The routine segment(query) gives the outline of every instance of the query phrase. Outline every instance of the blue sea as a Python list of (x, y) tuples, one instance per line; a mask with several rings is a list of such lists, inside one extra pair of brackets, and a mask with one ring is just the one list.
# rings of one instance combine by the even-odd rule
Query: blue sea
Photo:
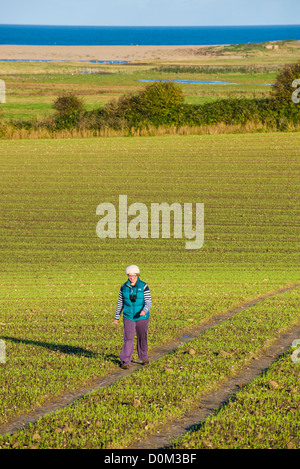
[(66, 26), (12, 25), (0, 25), (0, 44), (23, 45), (116, 45), (203, 45), (256, 43), (268, 41), (285, 40), (293, 39), (300, 40), (300, 25), (239, 26), (208, 26), (190, 27), (176, 26), (168, 27), (156, 26), (150, 27), (124, 26)]

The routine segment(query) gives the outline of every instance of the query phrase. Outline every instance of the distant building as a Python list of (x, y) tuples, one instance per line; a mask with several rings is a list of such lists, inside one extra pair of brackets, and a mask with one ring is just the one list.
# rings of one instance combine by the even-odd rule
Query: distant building
[(264, 46), (266, 49), (278, 49), (279, 47), (278, 45), (274, 44), (268, 44)]

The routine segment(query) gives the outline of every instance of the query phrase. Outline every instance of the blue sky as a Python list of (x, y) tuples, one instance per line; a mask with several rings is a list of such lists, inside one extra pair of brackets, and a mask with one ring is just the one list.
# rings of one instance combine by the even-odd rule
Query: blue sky
[(104, 0), (1, 0), (0, 19), (0, 24), (31, 24), (66, 25), (90, 25), (103, 26), (112, 25), (135, 26), (174, 26), (178, 25), (191, 26), (240, 25), (300, 24), (300, 0)]

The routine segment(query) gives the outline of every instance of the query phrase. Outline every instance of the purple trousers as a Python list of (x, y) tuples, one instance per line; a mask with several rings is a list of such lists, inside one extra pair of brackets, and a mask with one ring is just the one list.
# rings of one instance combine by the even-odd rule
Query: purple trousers
[(134, 344), (135, 330), (137, 337), (137, 349), (138, 355), (140, 360), (144, 361), (148, 359), (147, 353), (148, 351), (147, 334), (149, 319), (145, 319), (136, 321), (132, 321), (128, 319), (123, 317), (124, 327), (124, 344), (121, 351), (120, 358), (121, 362), (125, 362), (129, 365), (130, 364), (134, 348)]

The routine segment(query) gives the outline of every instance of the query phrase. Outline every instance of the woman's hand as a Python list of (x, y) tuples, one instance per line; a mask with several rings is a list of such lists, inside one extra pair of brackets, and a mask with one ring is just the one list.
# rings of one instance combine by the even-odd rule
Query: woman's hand
[(114, 324), (118, 325), (119, 320), (116, 320), (115, 318), (114, 323)]
[(145, 316), (146, 314), (146, 312), (142, 311), (140, 312), (140, 316)]

